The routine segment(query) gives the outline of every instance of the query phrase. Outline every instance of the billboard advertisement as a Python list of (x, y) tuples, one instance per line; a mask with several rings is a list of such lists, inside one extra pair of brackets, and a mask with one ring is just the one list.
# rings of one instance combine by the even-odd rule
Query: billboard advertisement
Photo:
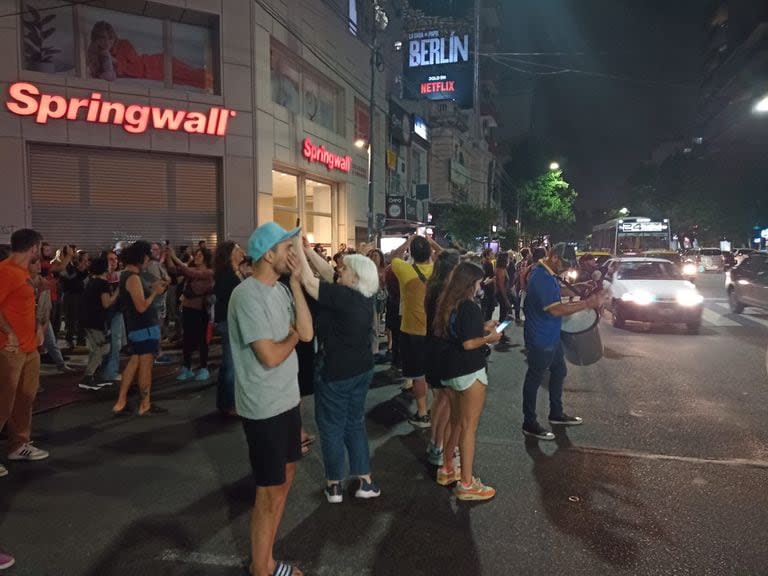
[(470, 34), (458, 34), (430, 30), (409, 32), (404, 66), (404, 98), (409, 99), (452, 100), (462, 108), (472, 108), (474, 73), (472, 55), (473, 48)]

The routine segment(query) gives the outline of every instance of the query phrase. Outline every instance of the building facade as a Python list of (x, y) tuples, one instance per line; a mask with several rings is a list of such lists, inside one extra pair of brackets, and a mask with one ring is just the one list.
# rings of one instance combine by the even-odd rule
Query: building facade
[[(358, 140), (368, 134), (369, 49), (331, 2), (267, 0), (169, 0), (154, 2), (106, 1), (81, 4), (54, 0), (1, 0), (0, 41), (4, 56), (0, 65), (0, 171), (3, 175), (0, 243), (6, 242), (14, 229), (27, 226), (39, 229), (51, 244), (71, 243), (92, 250), (123, 240), (143, 238), (179, 245), (205, 240), (211, 245), (226, 237), (244, 242), (258, 224), (274, 219), (286, 228), (300, 223), (311, 240), (334, 247), (366, 238), (368, 207), (368, 154)], [(374, 110), (374, 162), (385, 165), (385, 111)], [(384, 173), (378, 170), (374, 212), (384, 212)], [(386, 104), (383, 85), (377, 102)]]

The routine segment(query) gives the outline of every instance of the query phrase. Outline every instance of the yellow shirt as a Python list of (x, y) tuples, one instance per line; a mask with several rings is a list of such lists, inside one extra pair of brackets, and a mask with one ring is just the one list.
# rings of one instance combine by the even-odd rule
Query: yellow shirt
[[(399, 281), (402, 306), (401, 332), (413, 335), (426, 335), (426, 314), (425, 307), (426, 283), (421, 280), (412, 265), (399, 258), (394, 258), (391, 264), (392, 270)], [(433, 263), (415, 265), (427, 280), (433, 272)]]

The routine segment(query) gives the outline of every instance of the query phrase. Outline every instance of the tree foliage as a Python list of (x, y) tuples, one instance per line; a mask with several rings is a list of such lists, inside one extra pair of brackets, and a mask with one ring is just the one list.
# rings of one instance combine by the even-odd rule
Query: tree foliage
[(574, 206), (577, 194), (563, 178), (561, 170), (551, 171), (522, 183), (519, 189), (521, 209), (521, 219), (525, 230), (529, 236), (538, 236), (546, 234), (554, 234), (565, 226), (573, 223), (575, 219)]
[(498, 211), (492, 208), (475, 206), (476, 205), (465, 203), (451, 205), (447, 214), (447, 219), (446, 232), (451, 235), (453, 239), (469, 247), (473, 245), (477, 237), (488, 235), (492, 225), (496, 223), (498, 218)]

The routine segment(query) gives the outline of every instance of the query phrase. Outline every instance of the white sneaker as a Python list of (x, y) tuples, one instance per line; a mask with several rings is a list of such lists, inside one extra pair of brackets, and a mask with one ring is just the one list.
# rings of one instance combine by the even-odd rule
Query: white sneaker
[(6, 467), (4, 465), (0, 464), (0, 477), (6, 476), (8, 475), (8, 471)]
[(46, 451), (33, 446), (31, 442), (21, 446), (21, 447), (8, 455), (8, 460), (21, 460), (36, 461), (45, 459), (49, 457), (49, 453)]

